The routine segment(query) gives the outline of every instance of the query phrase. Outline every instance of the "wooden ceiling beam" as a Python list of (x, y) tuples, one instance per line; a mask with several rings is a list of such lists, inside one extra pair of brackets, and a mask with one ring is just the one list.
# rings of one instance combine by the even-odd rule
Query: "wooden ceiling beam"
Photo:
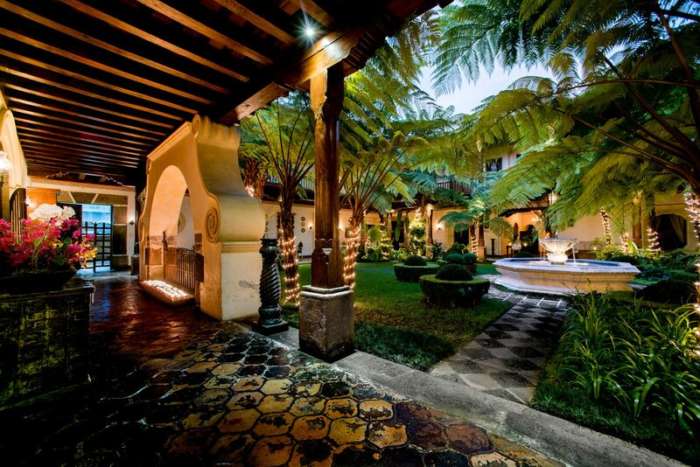
[(212, 0), (232, 13), (248, 22), (260, 30), (269, 35), (274, 37), (286, 45), (292, 45), (297, 41), (292, 35), (263, 16), (256, 13), (236, 0)]
[(112, 120), (108, 120), (77, 112), (72, 111), (64, 107), (58, 107), (46, 104), (36, 102), (12, 96), (8, 96), (8, 101), (20, 104), (45, 110), (48, 110), (64, 114), (69, 116), (98, 122), (121, 127), (161, 137), (168, 135), (165, 132), (152, 130), (137, 126), (122, 123)]
[(7, 83), (4, 88), (43, 98), (49, 100), (63, 103), (114, 116), (143, 123), (148, 125), (161, 127), (170, 130), (173, 128), (174, 125), (155, 120), (143, 118), (130, 114), (119, 112), (101, 107), (94, 106), (77, 101), (52, 94), (39, 91), (21, 86)]
[(51, 148), (37, 145), (33, 146), (28, 146), (23, 152), (28, 153), (32, 153), (44, 156), (47, 160), (80, 162), (82, 160), (104, 165), (111, 165), (115, 167), (123, 167), (134, 168), (138, 167), (140, 161), (129, 161), (122, 165), (122, 162), (92, 154), (82, 153), (75, 151), (57, 151)]
[(244, 56), (264, 65), (271, 65), (274, 61), (265, 55), (216, 30), (197, 20), (185, 14), (160, 0), (135, 0), (145, 6), (177, 23), (229, 48), (233, 52)]
[(60, 0), (65, 4), (78, 12), (103, 22), (114, 28), (148, 42), (187, 59), (243, 82), (247, 82), (249, 77), (237, 71), (219, 64), (170, 42), (108, 14), (78, 0)]
[(29, 128), (22, 125), (17, 127), (18, 131), (26, 138), (30, 138), (36, 141), (49, 142), (47, 143), (59, 142), (63, 145), (69, 145), (74, 146), (78, 149), (93, 149), (102, 151), (106, 151), (106, 154), (112, 154), (123, 155), (130, 158), (137, 157), (141, 157), (147, 152), (144, 150), (138, 151), (89, 139), (83, 138), (67, 138), (63, 135), (47, 130), (39, 128)]
[(325, 27), (329, 27), (333, 21), (333, 18), (313, 0), (284, 0), (281, 6), (282, 9), (288, 12), (294, 12), (300, 9), (306, 14), (310, 16), (319, 23)]
[(67, 167), (52, 163), (39, 158), (28, 160), (28, 169), (29, 175), (43, 175), (47, 177), (60, 173), (73, 172), (80, 172), (85, 171), (100, 176), (106, 176), (112, 178), (126, 178), (126, 174), (123, 172), (117, 172), (109, 173), (104, 170), (104, 168), (101, 169), (95, 166), (81, 166), (73, 164)]
[(92, 36), (51, 20), (5, 0), (0, 0), (0, 7), (49, 28), (86, 43), (103, 49), (142, 65), (147, 66), (160, 72), (166, 73), (192, 83), (222, 94), (226, 95), (230, 94), (230, 90), (171, 67), (163, 63), (157, 62), (141, 55), (136, 54)]
[(194, 114), (198, 112), (193, 108), (185, 106), (136, 91), (89, 77), (63, 68), (48, 64), (35, 59), (18, 54), (5, 49), (0, 49), (0, 55), (55, 73), (117, 92), (177, 110), (189, 114)]
[(53, 87), (61, 90), (70, 92), (112, 104), (142, 112), (148, 113), (178, 122), (184, 120), (176, 115), (170, 114), (148, 107), (143, 106), (119, 99), (112, 98), (85, 90), (86, 89), (79, 88), (40, 77), (33, 74), (27, 73), (0, 65), (0, 72), (15, 76), (27, 80)]
[(141, 159), (134, 159), (122, 160), (101, 152), (87, 149), (76, 149), (54, 144), (28, 142), (23, 144), (22, 149), (24, 152), (26, 144), (26, 151), (43, 151), (49, 154), (68, 156), (77, 156), (91, 158), (99, 162), (117, 165), (124, 163), (128, 165), (139, 164), (141, 163)]
[(261, 87), (253, 91), (237, 105), (222, 116), (220, 122), (229, 125), (237, 122), (269, 103), (273, 99), (281, 96), (308, 80), (315, 75), (346, 58), (360, 40), (363, 32), (360, 28), (339, 32), (333, 32), (326, 35), (315, 43), (295, 64), (280, 67), (276, 72), (268, 73), (273, 77)]
[[(136, 147), (131, 144), (125, 144), (121, 143), (117, 144), (106, 141), (104, 136), (64, 127), (34, 120), (28, 120), (24, 118), (15, 117), (15, 121), (21, 123), (16, 128), (22, 128), (26, 131), (32, 131), (36, 132), (41, 131), (48, 132), (54, 135), (60, 135), (68, 139), (68, 141), (76, 141), (85, 140), (97, 144), (109, 147), (110, 151), (117, 151), (132, 155), (140, 155), (148, 150), (149, 146), (142, 146)], [(69, 133), (76, 133), (74, 136)], [(58, 132), (52, 131), (57, 129)]]
[(107, 145), (99, 144), (99, 142), (84, 138), (62, 138), (57, 134), (38, 129), (28, 129), (24, 127), (17, 127), (18, 133), (21, 135), (20, 144), (30, 143), (53, 144), (59, 147), (66, 147), (71, 146), (78, 150), (86, 150), (107, 151), (102, 154), (119, 159), (125, 159), (130, 160), (136, 158), (142, 158), (146, 151), (141, 152), (131, 151), (127, 148), (121, 149)]
[(93, 141), (85, 139), (75, 139), (77, 140), (57, 138), (55, 134), (46, 135), (42, 133), (31, 132), (24, 129), (21, 131), (20, 144), (50, 144), (57, 148), (64, 148), (79, 151), (94, 151), (106, 156), (119, 160), (125, 160), (130, 161), (136, 159), (141, 159), (146, 152), (138, 153), (122, 150), (117, 150), (108, 146), (104, 146), (97, 144)]
[(70, 160), (56, 159), (51, 156), (44, 153), (27, 151), (26, 155), (28, 164), (31, 164), (32, 160), (40, 161), (41, 165), (58, 168), (65, 171), (67, 168), (97, 170), (103, 173), (124, 173), (125, 170), (131, 170), (138, 169), (135, 167), (123, 167), (116, 165), (105, 165), (98, 162), (83, 162)]
[(96, 163), (136, 168), (140, 165), (140, 161), (137, 160), (127, 161), (118, 160), (107, 157), (101, 157), (92, 153), (83, 153), (78, 151), (60, 152), (52, 148), (39, 145), (27, 145), (26, 152), (37, 154), (41, 154), (47, 157), (52, 157), (60, 161), (64, 160), (81, 161), (91, 161)]
[(128, 80), (150, 87), (156, 90), (206, 105), (212, 104), (211, 100), (199, 96), (152, 80), (97, 61), (51, 45), (49, 44), (8, 29), (0, 27), (0, 34), (23, 43), (72, 61), (113, 75)]
[[(155, 142), (161, 141), (158, 138), (148, 137), (138, 134), (116, 130), (109, 128), (73, 120), (69, 120), (40, 112), (35, 112), (22, 107), (12, 106), (12, 112), (57, 121), (61, 123), (74, 125), (88, 128), (137, 139)], [(145, 146), (149, 146), (153, 143), (147, 143), (139, 141), (133, 141), (133, 139), (119, 138), (109, 136), (97, 133), (93, 133), (78, 129), (73, 129), (73, 131), (90, 134), (97, 137), (106, 138), (129, 144)]]

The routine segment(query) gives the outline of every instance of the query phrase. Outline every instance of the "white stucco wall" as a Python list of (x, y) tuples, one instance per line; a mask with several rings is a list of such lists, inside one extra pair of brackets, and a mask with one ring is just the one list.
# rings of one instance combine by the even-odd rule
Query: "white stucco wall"
[(184, 196), (180, 210), (180, 215), (179, 222), (183, 222), (178, 225), (178, 232), (176, 238), (176, 245), (180, 248), (192, 249), (194, 245), (194, 227), (191, 201), (189, 196)]
[(576, 240), (577, 244), (576, 248), (579, 250), (593, 250), (592, 242), (596, 239), (601, 239), (604, 235), (602, 220), (600, 215), (589, 215), (581, 218), (572, 226), (564, 230), (557, 233), (558, 237), (566, 239)]

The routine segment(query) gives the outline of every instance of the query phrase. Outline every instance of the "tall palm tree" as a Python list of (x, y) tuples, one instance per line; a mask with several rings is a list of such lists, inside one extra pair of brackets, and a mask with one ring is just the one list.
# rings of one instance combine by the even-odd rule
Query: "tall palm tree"
[(241, 152), (244, 157), (261, 161), (268, 167), (269, 173), (276, 178), (280, 186), (279, 204), (280, 208), (280, 227), (279, 234), (282, 263), (285, 277), (285, 300), (288, 305), (298, 306), (300, 295), (298, 264), (294, 231), (294, 222), (293, 203), (300, 190), (301, 183), (309, 174), (313, 166), (313, 120), (306, 98), (298, 93), (287, 98), (281, 99), (242, 122), (242, 139)]

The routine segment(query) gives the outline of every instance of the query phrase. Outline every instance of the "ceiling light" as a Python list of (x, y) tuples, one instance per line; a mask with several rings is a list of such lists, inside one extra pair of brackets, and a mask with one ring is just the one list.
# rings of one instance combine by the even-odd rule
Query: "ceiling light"
[(316, 36), (318, 32), (316, 28), (312, 25), (306, 25), (303, 30), (304, 36), (308, 39), (314, 39)]

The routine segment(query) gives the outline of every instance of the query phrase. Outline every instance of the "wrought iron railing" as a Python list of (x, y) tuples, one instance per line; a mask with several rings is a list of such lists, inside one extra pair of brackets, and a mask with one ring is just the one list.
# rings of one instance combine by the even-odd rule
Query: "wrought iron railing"
[(203, 281), (203, 265), (202, 256), (197, 254), (194, 250), (183, 248), (168, 248), (166, 251), (165, 266), (165, 279), (170, 282), (174, 283), (190, 291), (194, 291), (198, 282)]

